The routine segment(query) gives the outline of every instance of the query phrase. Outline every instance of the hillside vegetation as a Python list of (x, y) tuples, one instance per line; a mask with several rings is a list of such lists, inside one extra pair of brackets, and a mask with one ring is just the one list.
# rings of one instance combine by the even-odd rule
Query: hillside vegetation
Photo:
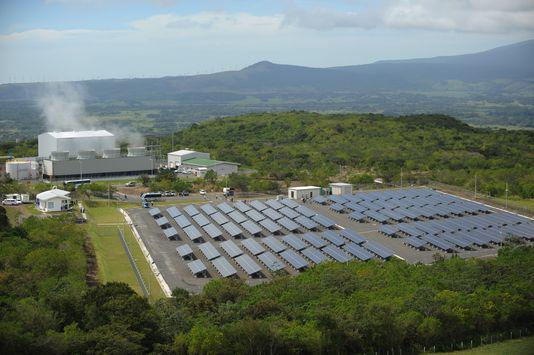
[[(534, 197), (534, 131), (493, 130), (474, 128), (451, 117), (440, 115), (418, 115), (395, 118), (378, 115), (338, 114), (324, 114), (301, 112), (252, 114), (236, 117), (215, 119), (194, 125), (175, 134), (174, 138), (175, 146), (186, 147), (208, 151), (217, 159), (235, 161), (257, 170), (262, 177), (279, 180), (297, 180), (307, 183), (324, 184), (341, 170), (348, 170), (354, 182), (365, 181), (366, 177), (358, 173), (365, 173), (399, 183), (401, 167), (404, 173), (404, 181), (423, 182), (434, 180), (473, 189), (476, 175), (479, 191), (493, 195), (504, 195), (507, 182), (510, 194), (528, 198)], [(170, 137), (166, 142), (165, 149), (170, 149)]]
[(159, 300), (151, 305), (123, 283), (111, 283), (90, 287), (85, 284), (86, 263), (83, 245), (83, 230), (67, 217), (42, 219), (32, 217), (16, 228), (10, 227), (4, 207), (0, 207), (0, 351), (4, 354), (48, 353), (53, 354), (105, 353), (124, 354), (154, 353), (159, 354), (241, 354), (264, 353), (276, 354), (299, 353), (384, 353), (392, 349), (408, 353), (435, 346), (437, 350), (451, 349), (474, 339), (476, 345), (481, 337), (514, 331), (527, 327), (534, 321), (534, 295), (531, 287), (534, 280), (534, 247), (514, 245), (501, 249), (497, 258), (488, 260), (439, 259), (432, 265), (411, 265), (399, 260), (321, 264), (295, 277), (279, 276), (269, 283), (251, 287), (238, 280), (221, 279), (210, 282), (201, 295), (189, 295), (184, 290), (174, 289), (172, 298)]

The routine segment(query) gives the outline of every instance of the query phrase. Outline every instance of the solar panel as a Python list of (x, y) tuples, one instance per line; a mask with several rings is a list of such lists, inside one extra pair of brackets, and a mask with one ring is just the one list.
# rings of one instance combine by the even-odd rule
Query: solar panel
[(189, 216), (193, 216), (198, 214), (200, 213), (196, 207), (192, 205), (188, 205), (183, 208), (183, 209)]
[(338, 234), (332, 231), (325, 231), (321, 233), (321, 237), (326, 240), (335, 245), (336, 246), (340, 246), (344, 244), (345, 242), (343, 238)]
[(169, 222), (167, 218), (166, 217), (162, 217), (157, 219), (156, 220), (157, 225), (161, 227), (169, 224)]
[(265, 245), (275, 253), (279, 253), (285, 250), (286, 246), (279, 241), (279, 240), (272, 236), (269, 236), (264, 238), (263, 237), (262, 241)]
[(278, 211), (282, 214), (291, 219), (294, 219), (300, 216), (300, 214), (296, 212), (292, 209), (288, 207), (284, 207), (278, 210)]
[(299, 205), (298, 203), (291, 199), (285, 198), (287, 199), (282, 199), (280, 202), (284, 205), (292, 209), (294, 209), (298, 207)]
[(244, 253), (243, 252), (232, 240), (228, 240), (220, 243), (220, 247), (232, 258), (234, 258)]
[(269, 208), (262, 202), (257, 200), (253, 200), (249, 202), (249, 205), (253, 207), (254, 208), (259, 211), (264, 211), (262, 210)]
[(314, 247), (319, 249), (322, 248), (328, 244), (325, 240), (321, 238), (314, 233), (309, 232), (302, 235), (302, 239), (310, 244)]
[(326, 204), (327, 200), (328, 201), (325, 197), (321, 196), (316, 196), (318, 197), (313, 198), (313, 202), (320, 204)]
[(327, 199), (337, 204), (342, 204), (348, 202), (349, 202), (349, 200), (341, 196), (337, 195), (330, 195)]
[(266, 206), (267, 205), (271, 208), (275, 210), (278, 210), (284, 207), (281, 203), (275, 200), (269, 200), (265, 201)]
[(207, 234), (213, 239), (216, 239), (222, 237), (223, 234), (222, 231), (217, 228), (214, 224), (210, 223), (206, 225), (205, 225), (202, 227)]
[(321, 250), (335, 260), (339, 262), (347, 262), (353, 259), (353, 257), (348, 254), (341, 249), (333, 245), (327, 245)]
[(424, 240), (433, 246), (439, 249), (446, 251), (452, 251), (454, 246), (450, 243), (446, 241), (433, 236), (426, 235), (420, 239)]
[(261, 221), (260, 220), (259, 224), (271, 233), (275, 233), (279, 232), (282, 228), (277, 224), (271, 220), (269, 219), (265, 219)]
[(234, 208), (229, 205), (228, 203), (224, 202), (217, 205), (217, 206), (223, 213), (228, 214), (235, 210), (234, 209)]
[(277, 220), (283, 217), (283, 215), (282, 215), (273, 209), (269, 208), (266, 209), (261, 212), (269, 218), (276, 221)]
[(196, 275), (203, 272), (207, 271), (207, 269), (205, 265), (204, 265), (202, 261), (197, 259), (188, 263), (187, 264), (188, 267), (193, 275)]
[(334, 226), (335, 226), (336, 223), (332, 220), (331, 219), (319, 214), (316, 215), (312, 217), (313, 220), (321, 225), (326, 228), (330, 228)]
[(309, 230), (312, 230), (317, 228), (318, 226), (318, 224), (309, 218), (302, 216), (300, 216), (295, 219), (295, 222), (301, 225), (305, 228)]
[(426, 241), (424, 241), (416, 237), (406, 237), (408, 238), (404, 238), (403, 241), (404, 243), (417, 249), (419, 249), (423, 248), (426, 243)]
[(246, 210), (245, 214), (254, 221), (257, 222), (258, 222), (266, 218), (263, 214), (255, 210), (251, 209), (247, 211)]
[(322, 253), (317, 249), (312, 246), (309, 247), (301, 251), (302, 254), (314, 263), (319, 264), (323, 262), (328, 260), (328, 258)]
[(271, 271), (274, 272), (284, 269), (285, 265), (279, 260), (270, 252), (265, 252), (256, 257)]
[(299, 270), (306, 268), (308, 264), (302, 257), (293, 251), (289, 249), (286, 250), (280, 253), (280, 256), (294, 268), (294, 269)]
[(176, 248), (177, 253), (182, 257), (182, 258), (190, 255), (193, 254), (193, 251), (189, 244), (184, 244), (177, 247)]
[(200, 214), (195, 215), (192, 217), (195, 222), (200, 226), (202, 227), (203, 226), (210, 224), (210, 222), (204, 215), (199, 213)]
[(161, 214), (161, 212), (159, 208), (150, 208), (152, 209), (148, 209), (150, 210), (148, 211), (151, 216), (154, 217)]
[(473, 243), (471, 241), (461, 237), (462, 236), (458, 236), (450, 234), (442, 234), (440, 238), (453, 244), (461, 248), (466, 249), (470, 247)]
[(170, 206), (172, 207), (167, 208), (167, 213), (171, 216), (169, 217), (174, 218), (182, 214), (181, 213), (181, 212), (174, 206)]
[(172, 239), (178, 236), (178, 234), (175, 228), (173, 227), (166, 229), (163, 231), (165, 235), (168, 239)]
[(261, 271), (261, 267), (254, 261), (253, 261), (251, 257), (246, 254), (244, 254), (234, 259), (240, 267), (250, 276), (258, 273)]
[(294, 235), (290, 234), (283, 237), (282, 236), (282, 241), (289, 245), (290, 246), (294, 249), (298, 251), (302, 250), (302, 249), (306, 248), (306, 244), (301, 240)]
[(295, 208), (295, 211), (308, 218), (309, 218), (315, 215), (316, 213), (316, 212), (305, 206), (299, 205), (299, 206)]
[(244, 212), (245, 212), (251, 209), (251, 207), (250, 207), (243, 202), (241, 201), (236, 201), (238, 202), (234, 203), (234, 207), (238, 209), (239, 211)]
[(229, 221), (222, 213), (218, 212), (216, 212), (210, 216), (214, 221), (220, 225), (222, 225), (228, 222)]
[(222, 225), (223, 229), (232, 237), (235, 237), (240, 235), (243, 234), (242, 230), (235, 224), (233, 222), (229, 222)]
[(366, 219), (366, 216), (361, 213), (357, 211), (354, 211), (348, 215), (349, 218), (354, 220), (357, 221), (362, 221)]
[(241, 213), (237, 211), (234, 211), (230, 213), (229, 212), (228, 216), (237, 223), (242, 223), (248, 220), (247, 219), (242, 213)]
[(338, 233), (340, 235), (345, 238), (352, 242), (357, 244), (361, 244), (368, 240), (367, 239), (358, 233), (350, 229), (344, 229)]
[(329, 208), (336, 212), (340, 213), (341, 212), (345, 209), (345, 206), (339, 203), (331, 204)]
[(205, 212), (208, 216), (212, 216), (210, 215), (217, 213), (217, 210), (210, 204), (205, 204), (201, 206), (200, 205), (200, 209)]
[(365, 211), (363, 214), (376, 221), (380, 223), (383, 223), (385, 222), (390, 218), (379, 212), (370, 210), (369, 211)]
[(220, 256), (220, 254), (218, 250), (209, 242), (204, 242), (206, 243), (203, 243), (198, 246), (203, 255), (207, 258), (205, 259), (211, 260), (216, 258)]
[(366, 261), (372, 259), (373, 255), (371, 253), (355, 243), (350, 242), (343, 246), (344, 250), (352, 255), (358, 259), (362, 261)]
[(183, 229), (187, 236), (193, 241), (198, 239), (202, 237), (202, 235), (200, 231), (194, 226), (193, 225), (189, 225)]
[(191, 225), (191, 223), (185, 215), (181, 215), (173, 219), (176, 221), (176, 222), (182, 229), (190, 225)]
[(258, 225), (253, 222), (249, 220), (244, 221), (246, 222), (241, 223), (241, 226), (251, 234), (254, 235), (261, 233), (262, 229)]
[(246, 249), (253, 255), (257, 255), (260, 254), (266, 250), (255, 240), (251, 238), (247, 239), (245, 239), (241, 242), (243, 246)]
[(367, 208), (358, 204), (355, 202), (349, 202), (344, 204), (345, 207), (355, 212), (357, 212), (361, 213), (367, 210)]
[(277, 222), (283, 226), (283, 227), (292, 232), (297, 230), (299, 229), (299, 225), (294, 222), (286, 217), (280, 218)]
[(387, 259), (393, 256), (393, 252), (379, 243), (374, 241), (369, 240), (364, 245), (365, 248), (383, 259)]
[(237, 274), (237, 270), (223, 257), (218, 258), (211, 261), (213, 265), (219, 273), (224, 278), (233, 276)]

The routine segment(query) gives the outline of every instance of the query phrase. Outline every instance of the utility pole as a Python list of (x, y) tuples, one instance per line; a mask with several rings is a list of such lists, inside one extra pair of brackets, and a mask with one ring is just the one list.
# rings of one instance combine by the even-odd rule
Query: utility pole
[(508, 184), (506, 181), (505, 194), (505, 204), (507, 210), (508, 207)]
[(475, 173), (475, 200), (477, 197), (477, 176)]

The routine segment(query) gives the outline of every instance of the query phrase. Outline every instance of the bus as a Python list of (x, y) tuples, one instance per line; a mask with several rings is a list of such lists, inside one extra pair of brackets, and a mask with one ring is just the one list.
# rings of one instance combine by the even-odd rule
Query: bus
[(79, 179), (77, 180), (65, 180), (63, 183), (64, 187), (66, 188), (70, 187), (74, 187), (74, 189), (76, 189), (80, 186), (84, 184), (90, 184), (92, 180), (88, 179)]
[(154, 201), (162, 197), (162, 193), (160, 192), (149, 192), (141, 194), (141, 199), (147, 201)]

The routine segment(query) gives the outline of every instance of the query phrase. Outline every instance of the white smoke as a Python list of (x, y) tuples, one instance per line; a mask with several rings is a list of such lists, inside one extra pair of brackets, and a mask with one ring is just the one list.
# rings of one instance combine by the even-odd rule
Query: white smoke
[(97, 118), (89, 116), (85, 109), (85, 103), (87, 95), (84, 86), (74, 83), (63, 82), (61, 83), (47, 83), (44, 88), (38, 100), (38, 104), (46, 124), (47, 131), (68, 131), (95, 130), (106, 129), (115, 135), (117, 143), (127, 142), (130, 147), (137, 146), (143, 146), (145, 139), (141, 134), (133, 130), (108, 123), (103, 122), (99, 122)]

